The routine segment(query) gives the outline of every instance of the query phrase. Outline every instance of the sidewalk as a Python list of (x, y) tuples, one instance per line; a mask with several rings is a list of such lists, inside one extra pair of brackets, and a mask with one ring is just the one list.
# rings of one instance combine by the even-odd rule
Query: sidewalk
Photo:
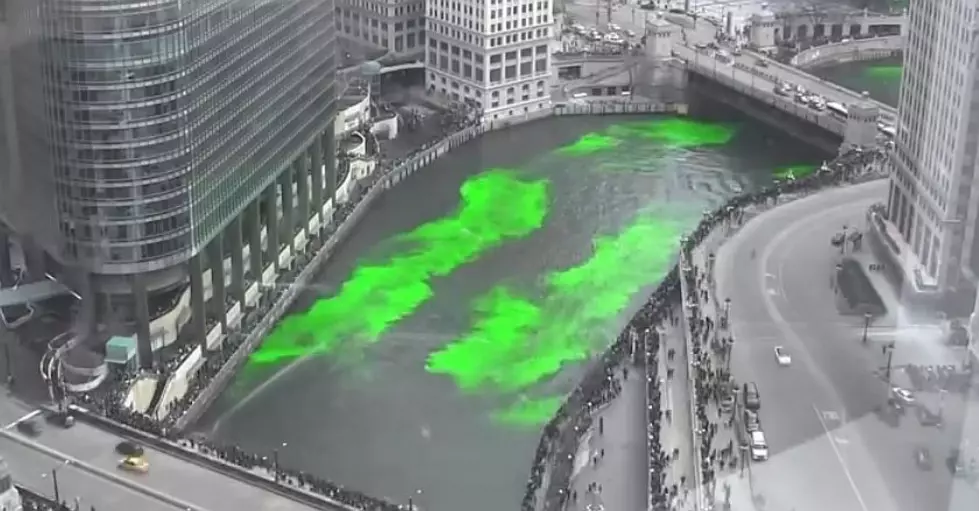
[[(710, 318), (714, 323), (714, 327), (703, 341), (702, 348), (706, 356), (706, 362), (711, 372), (729, 368), (728, 359), (721, 351), (712, 348), (711, 344), (730, 335), (729, 329), (720, 327), (723, 314), (723, 298), (716, 296), (712, 271), (708, 275), (709, 254), (714, 252), (729, 236), (723, 226), (715, 232), (708, 239), (692, 252), (691, 265), (701, 269), (708, 278), (697, 291), (696, 301), (703, 318)], [(707, 420), (717, 428), (711, 443), (706, 452), (718, 455), (730, 446), (734, 448), (734, 456), (738, 454), (738, 440), (733, 426), (727, 426), (731, 421), (733, 412), (722, 412), (716, 399), (705, 397)], [(727, 474), (733, 472), (738, 467), (730, 464), (730, 458), (724, 458), (721, 462), (712, 459), (711, 469), (714, 473), (714, 484), (706, 484), (705, 492), (708, 502), (723, 501), (723, 489), (719, 487), (716, 482), (724, 479)], [(746, 213), (746, 221), (751, 216)], [(732, 232), (737, 226), (732, 226)]]
[(622, 390), (619, 396), (595, 413), (591, 428), (583, 435), (574, 459), (574, 469), (571, 479), (572, 498), (564, 508), (568, 511), (593, 511), (597, 509), (620, 510), (641, 510), (646, 508), (647, 469), (645, 400), (644, 385), (641, 369), (630, 364), (617, 373), (622, 383)]
[[(672, 461), (667, 472), (664, 487), (669, 488), (675, 484), (679, 489), (679, 497), (671, 509), (681, 511), (693, 510), (695, 503), (691, 491), (695, 480), (694, 473), (696, 466), (694, 459), (691, 418), (692, 407), (689, 385), (689, 362), (685, 345), (684, 333), (680, 325), (673, 326), (668, 323), (658, 328), (662, 340), (660, 348), (659, 369), (662, 393), (661, 408), (663, 419), (660, 435), (663, 450), (669, 455), (675, 449), (679, 449), (679, 458)], [(668, 360), (669, 349), (674, 350), (675, 358), (672, 362)], [(670, 368), (674, 371), (672, 378), (667, 378)], [(671, 420), (665, 420), (668, 413)]]

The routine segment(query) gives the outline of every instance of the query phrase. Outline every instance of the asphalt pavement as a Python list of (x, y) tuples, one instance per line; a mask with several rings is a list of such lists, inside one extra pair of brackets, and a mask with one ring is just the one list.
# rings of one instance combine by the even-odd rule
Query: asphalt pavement
[[(591, 429), (584, 435), (576, 455), (574, 472), (571, 483), (571, 488), (578, 498), (566, 505), (566, 511), (593, 511), (601, 509), (637, 510), (646, 508), (646, 424), (644, 382), (641, 369), (628, 364), (628, 378), (619, 370), (622, 392), (607, 405), (596, 412)], [(599, 431), (599, 420), (604, 423), (603, 431)]]
[(49, 496), (54, 494), (51, 469), (57, 470), (61, 498), (70, 503), (78, 496), (84, 510), (92, 506), (101, 511), (181, 509), (199, 511), (296, 511), (313, 509), (292, 499), (275, 494), (231, 476), (145, 446), (145, 458), (149, 463), (149, 472), (145, 474), (122, 472), (117, 466), (122, 457), (115, 452), (116, 445), (121, 441), (119, 437), (79, 421), (69, 430), (46, 424), (38, 437), (30, 438), (23, 436), (12, 424), (5, 426), (0, 438), (0, 453), (10, 465), (15, 480)]
[[(828, 241), (843, 225), (860, 226), (869, 205), (886, 199), (886, 180), (822, 192), (766, 211), (748, 223), (717, 252), (717, 296), (732, 298), (731, 321), (735, 342), (731, 370), (736, 381), (756, 381), (762, 397), (760, 420), (769, 444), (771, 460), (753, 464), (747, 475), (731, 474), (720, 480), (732, 486), (732, 503), (739, 502), (742, 508), (859, 511), (911, 511), (947, 509), (953, 490), (952, 477), (942, 462), (951, 448), (962, 443), (963, 415), (976, 404), (959, 394), (945, 399), (945, 429), (926, 427), (910, 416), (893, 425), (881, 419), (890, 388), (882, 376), (884, 339), (873, 338), (866, 345), (862, 342), (863, 318), (839, 315), (830, 278), (841, 254)], [(936, 460), (934, 470), (919, 469), (913, 454), (918, 447), (928, 448)], [(784, 346), (794, 360), (789, 368), (777, 366), (773, 347)], [(969, 491), (955, 491), (956, 499), (967, 498)], [(979, 509), (979, 491), (976, 496), (969, 509)]]

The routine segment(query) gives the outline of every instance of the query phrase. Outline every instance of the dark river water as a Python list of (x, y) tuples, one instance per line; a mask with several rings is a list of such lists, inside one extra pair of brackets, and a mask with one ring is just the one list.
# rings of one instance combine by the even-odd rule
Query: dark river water
[(452, 153), (389, 192), (371, 211), (324, 271), (287, 323), (301, 330), (312, 356), (294, 358), (295, 342), (279, 331), (260, 354), (269, 358), (246, 366), (200, 427), (216, 439), (261, 452), (281, 451), (281, 462), (367, 492), (417, 504), (430, 511), (492, 511), (517, 508), (541, 425), (576, 381), (584, 362), (612, 340), (642, 296), (669, 268), (680, 234), (693, 226), (704, 209), (734, 193), (770, 182), (780, 169), (803, 173), (827, 158), (756, 123), (652, 117), (556, 118), (491, 134)]

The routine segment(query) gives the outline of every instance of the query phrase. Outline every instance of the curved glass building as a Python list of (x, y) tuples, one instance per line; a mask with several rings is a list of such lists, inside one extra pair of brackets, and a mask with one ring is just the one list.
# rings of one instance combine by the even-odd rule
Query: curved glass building
[[(279, 222), (271, 228), (292, 232), (307, 224), (291, 211), (293, 203), (321, 207), (332, 195), (335, 40), (333, 0), (5, 0), (0, 3), (0, 109), (4, 134), (0, 149), (0, 221), (19, 239), (25, 239), (29, 272), (54, 273), (90, 298), (99, 321), (132, 330), (140, 340), (141, 356), (147, 361), (154, 345), (168, 344), (188, 322), (203, 330), (205, 301), (214, 301), (215, 318), (234, 297), (224, 296), (225, 259), (231, 260), (230, 292), (243, 295), (248, 275), (272, 262), (260, 258), (280, 250), (255, 250), (259, 259), (246, 269), (242, 262), (244, 239), (254, 241), (247, 229), (272, 232), (267, 216)], [(182, 304), (189, 312), (171, 323), (153, 321)], [(204, 272), (213, 267), (222, 279), (204, 285)], [(192, 304), (185, 304), (189, 283)]]

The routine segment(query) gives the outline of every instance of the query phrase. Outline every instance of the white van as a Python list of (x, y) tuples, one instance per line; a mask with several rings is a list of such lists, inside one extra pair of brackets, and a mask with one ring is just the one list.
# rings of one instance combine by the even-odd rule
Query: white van
[(763, 461), (768, 459), (768, 448), (764, 434), (761, 430), (757, 430), (750, 433), (750, 443), (751, 459), (754, 461)]

